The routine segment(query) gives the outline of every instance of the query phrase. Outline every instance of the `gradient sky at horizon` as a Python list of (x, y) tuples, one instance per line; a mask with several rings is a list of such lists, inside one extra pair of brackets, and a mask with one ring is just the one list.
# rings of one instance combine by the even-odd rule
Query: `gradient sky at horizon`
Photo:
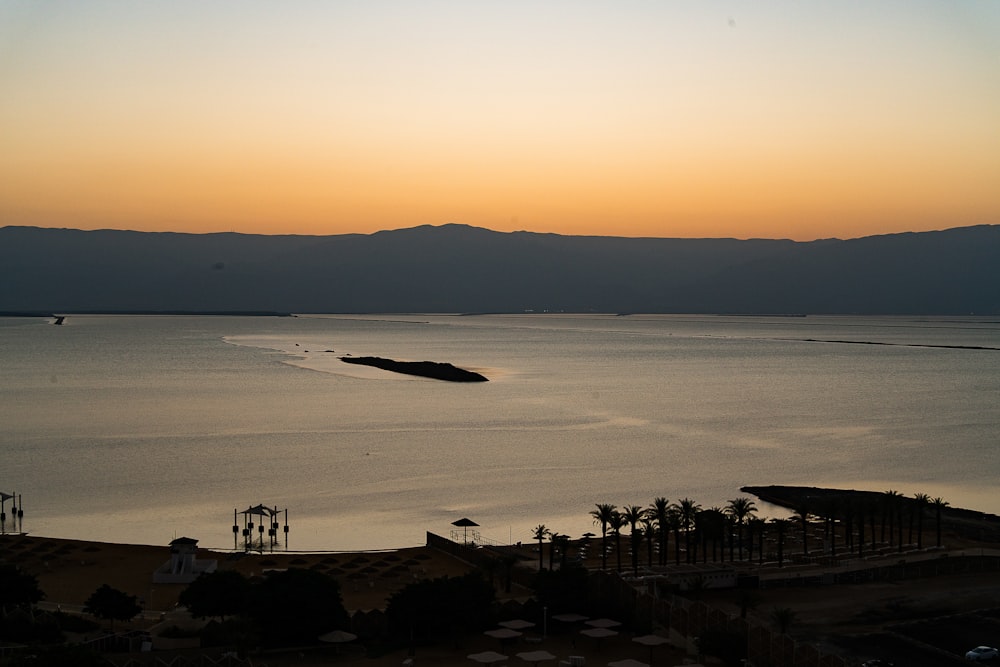
[(485, 1), (193, 2), (150, 3), (0, 0), (0, 224), (157, 231), (337, 234), (456, 222), (494, 229), (625, 236), (816, 239), (1000, 223), (1000, 4), (994, 0), (837, 2)]

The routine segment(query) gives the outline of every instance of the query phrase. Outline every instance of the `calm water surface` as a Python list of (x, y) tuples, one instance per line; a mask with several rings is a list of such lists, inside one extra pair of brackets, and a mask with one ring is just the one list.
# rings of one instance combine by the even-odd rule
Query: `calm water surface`
[[(184, 534), (210, 547), (232, 547), (233, 511), (261, 503), (288, 509), (292, 549), (375, 549), (421, 544), (426, 530), (448, 535), (451, 522), (466, 515), (478, 522), (483, 538), (526, 542), (537, 523), (573, 536), (594, 528), (587, 513), (598, 503), (647, 505), (657, 496), (693, 498), (705, 507), (725, 505), (746, 484), (804, 484), (931, 494), (957, 505), (1000, 514), (996, 482), (1000, 467), (1000, 320), (994, 319), (537, 315), (495, 316), (414, 316), (202, 317), (71, 316), (62, 327), (36, 319), (0, 319), (0, 490), (24, 494), (25, 530), (35, 534), (160, 545)], [(398, 375), (337, 361), (344, 354), (442, 361), (483, 372), (491, 382), (466, 386)]]

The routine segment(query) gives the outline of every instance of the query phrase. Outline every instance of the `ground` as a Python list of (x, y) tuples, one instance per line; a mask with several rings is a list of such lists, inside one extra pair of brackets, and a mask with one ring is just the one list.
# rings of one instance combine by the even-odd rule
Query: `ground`
[[(993, 543), (973, 538), (990, 534), (997, 517), (989, 517), (986, 529), (970, 524), (980, 518), (955, 509), (958, 522), (953, 531), (946, 528), (943, 549), (899, 553), (889, 546), (880, 558), (889, 563), (904, 558), (941, 558), (966, 555), (992, 556), (982, 571), (863, 584), (783, 587), (765, 587), (757, 592), (756, 606), (747, 612), (761, 624), (773, 626), (769, 617), (774, 608), (787, 607), (796, 614), (790, 633), (795, 639), (816, 645), (822, 652), (844, 655), (854, 666), (869, 658), (886, 658), (900, 666), (960, 665), (965, 651), (979, 644), (995, 645), (1000, 642), (1000, 577)], [(170, 613), (183, 586), (151, 584), (152, 572), (169, 559), (169, 547), (111, 544), (3, 534), (0, 538), (0, 561), (14, 562), (37, 577), (46, 597), (46, 607), (78, 612), (86, 598), (103, 583), (139, 597), (148, 613), (134, 622), (135, 627), (149, 627), (163, 613)], [(252, 576), (270, 569), (297, 567), (321, 570), (340, 581), (345, 605), (350, 611), (382, 608), (391, 593), (416, 580), (466, 573), (472, 565), (428, 546), (391, 551), (358, 553), (274, 553), (252, 554), (199, 551), (198, 559), (216, 558), (221, 569), (231, 568)], [(544, 649), (564, 660), (571, 655), (585, 655), (589, 667), (625, 658), (649, 662), (649, 650), (632, 642), (628, 632), (598, 643), (555, 625), (539, 643), (500, 646), (497, 640), (482, 636), (467, 637), (454, 644), (416, 650), (415, 665), (469, 665), (468, 653), (501, 649), (510, 656), (522, 651)], [(322, 647), (253, 657), (254, 665), (313, 665), (351, 662), (370, 667), (397, 666), (410, 656), (405, 649), (373, 656), (350, 644), (342, 647)], [(735, 589), (700, 591), (700, 599), (733, 615), (740, 613)], [(832, 566), (823, 556), (813, 565), (766, 565), (758, 572), (785, 573), (793, 569), (813, 576)], [(654, 665), (678, 665), (693, 658), (680, 648), (661, 647), (654, 650)], [(537, 548), (533, 543), (518, 550), (525, 568), (537, 567)], [(588, 567), (600, 567), (598, 538), (590, 543)], [(803, 544), (790, 526), (786, 557)], [(809, 544), (820, 545), (822, 526), (816, 524)], [(530, 591), (515, 586), (509, 597), (527, 599)], [(538, 667), (556, 667), (553, 660)]]

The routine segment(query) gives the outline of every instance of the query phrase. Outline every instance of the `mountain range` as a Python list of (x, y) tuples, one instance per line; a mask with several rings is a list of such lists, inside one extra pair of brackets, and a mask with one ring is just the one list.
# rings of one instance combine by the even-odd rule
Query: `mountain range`
[(356, 234), (322, 236), (221, 233), (197, 234), (104, 230), (92, 231), (11, 226), (0, 228), (0, 312), (284, 312), (288, 313), (439, 312), (547, 312), (789, 314), (1000, 315), (1000, 224), (960, 227), (946, 230), (811, 241), (711, 239), (634, 238), (495, 231), (456, 224)]

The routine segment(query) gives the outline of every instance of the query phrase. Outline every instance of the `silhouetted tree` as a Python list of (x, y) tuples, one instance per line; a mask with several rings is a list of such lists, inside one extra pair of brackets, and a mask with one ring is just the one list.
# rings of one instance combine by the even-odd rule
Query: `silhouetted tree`
[(919, 493), (914, 494), (913, 506), (914, 514), (916, 515), (917, 531), (917, 548), (922, 550), (922, 540), (924, 512), (931, 500), (929, 494)]
[(630, 525), (631, 529), (630, 538), (632, 567), (634, 575), (638, 575), (639, 551), (639, 539), (638, 525), (644, 515), (644, 509), (636, 505), (626, 505), (623, 509), (622, 515), (623, 521)]
[(590, 515), (594, 518), (594, 523), (601, 525), (602, 537), (601, 555), (602, 561), (602, 570), (606, 570), (607, 540), (607, 533), (617, 506), (610, 504), (597, 504), (596, 509), (591, 511)]
[(666, 497), (656, 497), (650, 509), (650, 513), (655, 520), (658, 532), (659, 542), (659, 549), (658, 564), (662, 566), (666, 564), (667, 558), (668, 537), (670, 528), (668, 514), (671, 505)]
[(753, 500), (747, 497), (742, 496), (729, 500), (726, 509), (726, 513), (732, 517), (736, 523), (738, 532), (739, 554), (739, 559), (743, 559), (743, 525), (756, 514), (757, 508)]
[[(398, 639), (413, 637), (416, 641), (434, 641), (449, 637), (456, 638), (466, 633), (485, 629), (491, 625), (491, 609), (495, 599), (494, 591), (477, 571), (458, 577), (443, 577), (414, 583), (393, 594), (387, 602), (386, 614), (391, 634)], [(541, 570), (539, 574), (550, 574), (548, 570)]]
[(808, 556), (808, 536), (809, 518), (812, 512), (803, 500), (798, 505), (795, 510), (795, 516), (800, 523), (802, 536), (803, 552), (803, 556)]
[(318, 571), (298, 568), (291, 568), (287, 570), (269, 573), (264, 579), (252, 587), (248, 612), (265, 643), (272, 645), (286, 645), (304, 641), (313, 642), (320, 635), (336, 629), (349, 629), (349, 618), (343, 603), (339, 585), (336, 580)]
[(679, 514), (680, 523), (685, 533), (685, 548), (687, 552), (686, 562), (692, 562), (691, 551), (691, 533), (695, 526), (694, 520), (697, 513), (701, 508), (695, 501), (685, 497), (678, 502), (677, 506)]
[(19, 566), (8, 563), (0, 563), (0, 611), (5, 612), (11, 609), (22, 607), (28, 607), (44, 599), (45, 595), (40, 589), (36, 576), (22, 570)]
[(107, 584), (103, 584), (87, 598), (83, 611), (91, 614), (100, 619), (110, 620), (112, 632), (115, 620), (129, 621), (143, 611), (137, 601), (137, 596), (128, 594), (112, 587)]
[(549, 614), (554, 614), (578, 611), (586, 607), (588, 590), (588, 571), (580, 565), (574, 564), (568, 564), (556, 570), (541, 571), (533, 578), (533, 586), (538, 602), (548, 608)]
[(540, 524), (534, 528), (532, 534), (534, 539), (538, 540), (539, 564), (539, 570), (543, 569), (543, 553), (544, 555), (543, 543), (546, 536), (550, 533), (544, 524)]
[(889, 537), (888, 541), (890, 546), (894, 543), (894, 529), (898, 503), (901, 496), (897, 491), (891, 489), (884, 492), (882, 496), (883, 508), (883, 520), (881, 541), (885, 542), (886, 529), (888, 526), (888, 533)]
[(779, 568), (783, 567), (784, 547), (785, 531), (787, 523), (784, 519), (777, 518), (772, 520), (772, 522), (777, 531), (777, 554), (778, 566)]
[(243, 613), (247, 609), (250, 586), (249, 580), (236, 570), (218, 570), (201, 575), (179, 594), (178, 602), (187, 608), (194, 618), (218, 617), (224, 622), (226, 617)]
[(647, 553), (647, 566), (653, 567), (653, 548), (655, 536), (655, 519), (648, 509), (643, 511), (643, 517), (641, 520), (641, 535), (646, 539)]
[(610, 526), (615, 539), (615, 544), (617, 571), (621, 572), (622, 568), (621, 559), (621, 530), (626, 524), (626, 520), (623, 514), (617, 511), (613, 511), (611, 519)]
[(936, 535), (936, 546), (940, 548), (942, 545), (942, 511), (950, 504), (940, 497), (936, 497), (931, 500), (931, 504), (935, 511)]

